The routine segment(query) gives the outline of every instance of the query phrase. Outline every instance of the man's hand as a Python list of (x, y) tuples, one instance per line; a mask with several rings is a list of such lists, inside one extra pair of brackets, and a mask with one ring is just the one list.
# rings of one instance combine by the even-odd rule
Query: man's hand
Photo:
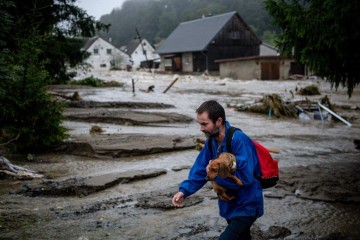
[(175, 207), (183, 207), (184, 194), (181, 192), (177, 192), (179, 193), (176, 193), (172, 199), (172, 202)]

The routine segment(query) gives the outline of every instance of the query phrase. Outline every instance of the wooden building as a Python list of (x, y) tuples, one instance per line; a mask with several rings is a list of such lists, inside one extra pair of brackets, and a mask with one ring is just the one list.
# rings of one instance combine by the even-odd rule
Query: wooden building
[(259, 50), (261, 41), (236, 11), (219, 15), (205, 17), (195, 20), (181, 23), (160, 46), (157, 51), (161, 58), (160, 70), (175, 72), (190, 72), (219, 71), (219, 63), (214, 60), (254, 56), (259, 55)]

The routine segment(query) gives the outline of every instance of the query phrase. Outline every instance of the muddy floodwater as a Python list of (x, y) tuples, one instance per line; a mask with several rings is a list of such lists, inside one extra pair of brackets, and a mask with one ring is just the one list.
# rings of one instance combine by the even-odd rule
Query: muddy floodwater
[[(360, 137), (360, 89), (356, 88), (351, 98), (347, 96), (346, 89), (331, 89), (330, 84), (321, 80), (295, 80), (267, 81), (222, 79), (218, 77), (201, 75), (197, 76), (181, 75), (167, 92), (163, 93), (176, 77), (172, 75), (115, 71), (81, 74), (79, 78), (92, 75), (106, 81), (115, 81), (123, 83), (124, 87), (101, 88), (58, 86), (49, 90), (59, 94), (70, 95), (77, 91), (83, 102), (92, 102), (94, 107), (70, 107), (63, 112), (67, 119), (63, 125), (70, 130), (68, 142), (85, 142), (92, 150), (67, 148), (54, 152), (35, 156), (31, 161), (7, 155), (12, 163), (44, 173), (46, 178), (40, 180), (20, 181), (9, 179), (0, 179), (0, 239), (72, 239), (76, 240), (101, 239), (217, 239), (227, 222), (219, 217), (216, 196), (207, 185), (197, 193), (187, 198), (185, 208), (176, 209), (171, 206), (171, 199), (181, 181), (185, 179), (198, 153), (192, 140), (197, 137), (204, 138), (195, 119), (195, 109), (205, 100), (215, 99), (225, 107), (227, 118), (232, 125), (240, 128), (251, 137), (267, 147), (279, 149), (281, 153), (272, 155), (279, 161), (280, 181), (276, 187), (264, 190), (265, 214), (252, 226), (253, 239), (360, 239), (360, 178), (358, 172), (360, 165), (360, 151), (353, 142)], [(347, 120), (351, 126), (339, 121), (276, 118), (270, 115), (236, 111), (238, 106), (253, 103), (267, 94), (278, 93), (283, 100), (293, 101), (307, 98), (316, 101), (326, 95), (336, 107), (336, 112)], [(312, 84), (318, 85), (321, 95), (307, 96), (296, 95), (296, 90)], [(101, 133), (90, 134), (90, 129), (96, 125), (102, 129)], [(103, 104), (116, 101), (117, 107)], [(145, 92), (152, 84), (155, 91)], [(60, 189), (66, 182), (70, 187)], [(73, 188), (74, 179), (78, 188)]]

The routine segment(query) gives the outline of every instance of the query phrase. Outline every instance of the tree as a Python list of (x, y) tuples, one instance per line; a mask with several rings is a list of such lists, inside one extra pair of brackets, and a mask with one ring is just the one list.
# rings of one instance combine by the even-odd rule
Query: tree
[(23, 39), (22, 43), (18, 45), (17, 53), (2, 55), (0, 59), (1, 66), (0, 73), (0, 94), (1, 110), (0, 114), (1, 124), (1, 132), (0, 136), (1, 142), (9, 142), (13, 139), (17, 139), (6, 145), (10, 150), (18, 152), (36, 152), (53, 146), (59, 143), (66, 137), (65, 128), (61, 126), (62, 116), (62, 106), (58, 102), (51, 100), (50, 96), (47, 92), (46, 84), (48, 77), (48, 73), (45, 69), (45, 63), (38, 59), (41, 52), (42, 38), (36, 34), (32, 34), (28, 39)]
[(60, 143), (66, 136), (65, 130), (62, 126), (62, 106), (51, 98), (47, 91), (47, 84), (61, 81), (66, 75), (67, 66), (73, 66), (82, 60), (85, 55), (80, 50), (81, 42), (75, 37), (84, 36), (91, 36), (96, 30), (106, 26), (96, 22), (82, 10), (74, 5), (75, 0), (34, 0), (30, 1), (14, 0), (1, 0), (0, 5), (0, 110), (0, 146), (4, 146), (14, 151), (28, 153), (47, 149)]
[(5, 3), (2, 11), (10, 16), (13, 20), (9, 30), (9, 34), (4, 38), (5, 48), (15, 53), (19, 48), (19, 44), (30, 34), (36, 29), (37, 35), (46, 36), (43, 40), (43, 47), (38, 57), (45, 62), (45, 68), (49, 74), (49, 80), (53, 83), (62, 83), (70, 79), (66, 71), (68, 66), (73, 67), (82, 62), (88, 56), (86, 52), (81, 50), (83, 43), (80, 38), (93, 36), (98, 30), (106, 30), (109, 26), (96, 21), (83, 10), (75, 5), (76, 0), (34, 0), (30, 1), (16, 0), (7, 0), (8, 4)]
[(360, 2), (356, 0), (339, 1), (335, 0), (265, 0), (265, 4), (266, 8), (273, 17), (274, 22), (282, 29), (282, 33), (278, 37), (277, 44), (283, 54), (290, 56), (294, 56), (297, 60), (319, 75), (326, 78), (336, 90), (340, 85), (346, 89), (350, 98), (354, 88), (359, 84), (360, 78), (360, 72), (358, 68), (360, 65), (360, 53), (359, 49), (360, 35), (360, 18), (359, 14), (360, 8)]

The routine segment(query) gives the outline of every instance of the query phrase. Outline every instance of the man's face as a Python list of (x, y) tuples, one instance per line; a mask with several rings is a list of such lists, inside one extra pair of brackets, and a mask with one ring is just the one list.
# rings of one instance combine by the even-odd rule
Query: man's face
[(197, 121), (200, 125), (200, 130), (204, 133), (207, 138), (210, 137), (217, 137), (219, 134), (219, 129), (221, 122), (221, 118), (220, 118), (215, 122), (217, 123), (213, 123), (209, 117), (207, 112), (203, 112), (205, 113), (197, 114)]

